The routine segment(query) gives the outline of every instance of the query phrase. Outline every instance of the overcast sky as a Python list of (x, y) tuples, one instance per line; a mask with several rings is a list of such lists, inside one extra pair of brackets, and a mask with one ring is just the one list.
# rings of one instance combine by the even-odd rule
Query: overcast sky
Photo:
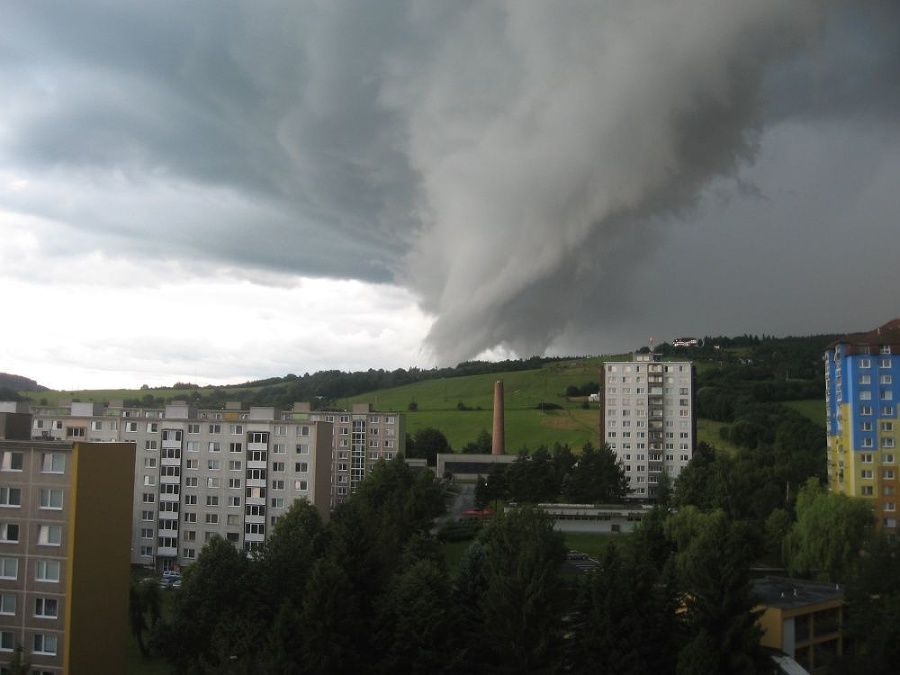
[(900, 314), (900, 3), (811, 0), (509, 0), (505, 2), (354, 0), (232, 2), (204, 1), (47, 0), (3, 3), (0, 54), (0, 278), (3, 298), (0, 368), (60, 389), (226, 383), (290, 373), (444, 365), (479, 356), (612, 353), (684, 335), (798, 335), (869, 330)]

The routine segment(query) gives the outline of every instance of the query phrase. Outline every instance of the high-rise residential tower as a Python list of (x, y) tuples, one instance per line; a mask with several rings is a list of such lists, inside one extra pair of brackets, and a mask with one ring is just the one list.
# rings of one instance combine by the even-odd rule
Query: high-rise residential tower
[(624, 467), (630, 483), (631, 496), (640, 499), (656, 498), (660, 476), (665, 472), (673, 483), (693, 456), (696, 434), (694, 407), (695, 371), (691, 361), (662, 361), (656, 353), (634, 353), (632, 361), (605, 362), (600, 395), (600, 424), (601, 438), (614, 452)]
[(889, 531), (896, 531), (899, 481), (897, 403), (900, 398), (900, 318), (868, 332), (845, 335), (827, 347), (825, 354), (826, 408), (827, 414), (827, 464), (829, 484), (832, 491), (871, 499), (874, 504), (876, 523)]

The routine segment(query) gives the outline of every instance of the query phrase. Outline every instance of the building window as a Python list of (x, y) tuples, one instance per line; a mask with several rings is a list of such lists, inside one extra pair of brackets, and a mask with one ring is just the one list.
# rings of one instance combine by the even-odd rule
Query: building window
[(42, 473), (64, 473), (65, 467), (65, 455), (61, 453), (43, 453)]
[(152, 540), (155, 535), (153, 528), (141, 528), (141, 539), (148, 539)]
[(874, 447), (873, 439), (871, 438), (863, 438), (861, 442), (861, 446), (864, 448), (870, 448)]
[(219, 497), (215, 495), (208, 495), (206, 498), (206, 506), (219, 506)]
[(863, 463), (872, 463), (873, 461), (873, 454), (871, 453), (862, 453), (860, 456), (860, 461)]
[(184, 523), (197, 523), (197, 514), (193, 512), (184, 512)]
[(205, 522), (208, 524), (219, 524), (219, 515), (215, 513), (206, 513), (205, 516)]
[(214, 460), (210, 459), (212, 460), (207, 460), (207, 466), (208, 470), (219, 470), (221, 466), (220, 460)]
[(872, 414), (872, 410), (871, 406), (863, 405), (865, 406), (861, 406), (860, 411), (860, 415), (863, 416), (871, 416)]
[(185, 495), (184, 499), (185, 505), (197, 505), (198, 501), (198, 495)]
[(285, 481), (283, 480), (273, 480), (272, 483), (272, 489), (275, 490), (284, 490), (285, 486)]
[(143, 510), (141, 513), (141, 520), (147, 522), (155, 520), (155, 516), (153, 511), (149, 510)]
[(243, 433), (243, 425), (230, 425), (230, 434), (233, 435), (242, 435)]
[(0, 506), (6, 506), (17, 507), (21, 505), (21, 488), (4, 487), (0, 487)]
[(23, 461), (24, 455), (20, 452), (11, 452), (7, 451), (2, 453), (2, 463), (0, 463), (0, 470), (5, 471), (23, 471)]
[(0, 632), (0, 651), (13, 651), (15, 647), (14, 632), (5, 630)]
[(228, 488), (233, 489), (241, 489), (241, 479), (237, 478), (228, 478)]
[(310, 435), (310, 427), (305, 425), (298, 427), (298, 433), (300, 436), (307, 437)]
[(0, 579), (10, 579), (14, 580), (17, 579), (18, 569), (18, 558), (2, 557), (0, 560)]
[(61, 562), (52, 560), (37, 560), (35, 567), (35, 580), (41, 582), (59, 582), (61, 573)]
[(886, 479), (891, 480), (895, 478), (895, 473), (893, 469), (884, 469), (883, 472), (883, 478)]
[(133, 421), (128, 421), (130, 422), (126, 422), (125, 429), (125, 433), (137, 433), (137, 422)]
[(35, 634), (33, 642), (33, 653), (37, 654), (56, 655), (57, 651), (57, 636), (48, 634)]
[(40, 509), (62, 509), (63, 505), (63, 489), (47, 488), (42, 488), (40, 491)]
[(145, 503), (154, 503), (155, 501), (155, 494), (153, 493), (142, 493), (142, 502)]
[(294, 480), (294, 490), (303, 492), (308, 490), (308, 481), (304, 480)]
[(0, 526), (0, 541), (7, 543), (17, 543), (19, 540), (19, 524), (15, 523), (2, 523)]
[(889, 358), (882, 358), (879, 363), (880, 367), (880, 368), (884, 368), (888, 369), (891, 368), (891, 359)]
[(219, 424), (210, 424), (208, 427), (208, 433), (211, 434), (221, 434), (221, 425)]
[(242, 468), (242, 462), (239, 460), (230, 460), (229, 463), (229, 471), (240, 471)]
[(295, 472), (304, 473), (308, 472), (308, 462), (296, 462), (294, 468)]
[(38, 541), (38, 545), (59, 546), (61, 543), (61, 539), (62, 529), (61, 525), (43, 524), (39, 526)]
[(234, 442), (229, 444), (229, 453), (243, 453), (243, 444), (239, 442)]
[(271, 501), (271, 507), (274, 508), (283, 508), (284, 506), (284, 498), (272, 498)]
[(153, 557), (153, 546), (140, 546), (140, 555), (143, 557)]
[(861, 496), (871, 496), (874, 494), (874, 490), (873, 486), (869, 485), (861, 486)]
[(241, 507), (241, 498), (238, 496), (228, 496), (228, 507)]
[(193, 560), (196, 556), (196, 550), (192, 548), (183, 548), (183, 558)]
[(274, 462), (272, 467), (272, 471), (275, 472), (284, 472), (285, 470), (285, 463), (283, 462)]
[(16, 595), (11, 593), (0, 594), (0, 614), (5, 615), (14, 615), (16, 611)]
[(35, 608), (34, 617), (51, 618), (57, 618), (58, 614), (58, 600), (54, 598), (37, 597), (35, 600)]

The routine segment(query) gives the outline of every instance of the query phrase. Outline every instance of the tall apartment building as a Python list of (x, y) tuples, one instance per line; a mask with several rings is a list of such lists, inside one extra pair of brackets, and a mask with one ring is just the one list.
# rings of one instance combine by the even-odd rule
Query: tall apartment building
[(600, 395), (600, 424), (601, 438), (615, 453), (623, 465), (630, 484), (632, 497), (640, 499), (655, 499), (660, 475), (665, 472), (673, 482), (692, 458), (696, 440), (696, 426), (694, 410), (695, 370), (691, 361), (661, 361), (659, 355), (651, 353), (634, 353), (632, 361), (605, 362)]
[(263, 542), (277, 519), (298, 499), (307, 499), (327, 519), (330, 509), (353, 492), (379, 459), (392, 459), (405, 448), (405, 428), (403, 415), (372, 411), (368, 404), (356, 405), (348, 412), (312, 411), (309, 403), (297, 403), (288, 411), (264, 407), (242, 410), (238, 403), (227, 404), (225, 410), (203, 410), (177, 401), (162, 408), (133, 408), (114, 401), (108, 405), (76, 402), (69, 405), (35, 407), (32, 436), (50, 439), (86, 439), (92, 441), (131, 441), (136, 444), (132, 544), (132, 563), (167, 571), (193, 562), (206, 541), (216, 534), (244, 549), (253, 549)]
[[(380, 459), (391, 460), (398, 454), (405, 454), (405, 418), (402, 414), (373, 411), (371, 404), (353, 404), (352, 410), (343, 412), (325, 411), (307, 412), (308, 419), (333, 424), (332, 449), (332, 481), (330, 505), (334, 507), (356, 491), (360, 483)], [(295, 415), (304, 414), (296, 409), (307, 404), (295, 404)]]
[(846, 335), (829, 345), (825, 352), (826, 405), (827, 417), (827, 465), (830, 490), (853, 496), (873, 499), (876, 521), (884, 529), (897, 531), (897, 511), (899, 483), (897, 402), (900, 398), (900, 319), (896, 319), (870, 332)]
[[(0, 662), (8, 663), (19, 644), (31, 665), (30, 673), (78, 675), (102, 671), (124, 672), (126, 666), (129, 566), (134, 445), (129, 443), (102, 444), (29, 439), (30, 433), (10, 435), (0, 432)], [(2, 412), (0, 417), (8, 418), (18, 414)]]

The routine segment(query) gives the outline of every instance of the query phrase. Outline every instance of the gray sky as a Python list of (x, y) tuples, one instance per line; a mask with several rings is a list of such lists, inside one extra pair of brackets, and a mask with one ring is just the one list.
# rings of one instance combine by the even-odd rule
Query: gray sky
[(683, 335), (795, 334), (868, 330), (898, 315), (900, 242), (900, 10), (895, 2), (696, 0), (445, 2), (390, 1), (132, 2), (6, 2), (0, 44), (0, 272), (9, 317), (0, 346), (0, 370), (24, 375), (56, 389), (158, 385), (185, 379), (205, 384), (327, 369), (349, 370), (450, 364), (477, 356), (611, 353)]

